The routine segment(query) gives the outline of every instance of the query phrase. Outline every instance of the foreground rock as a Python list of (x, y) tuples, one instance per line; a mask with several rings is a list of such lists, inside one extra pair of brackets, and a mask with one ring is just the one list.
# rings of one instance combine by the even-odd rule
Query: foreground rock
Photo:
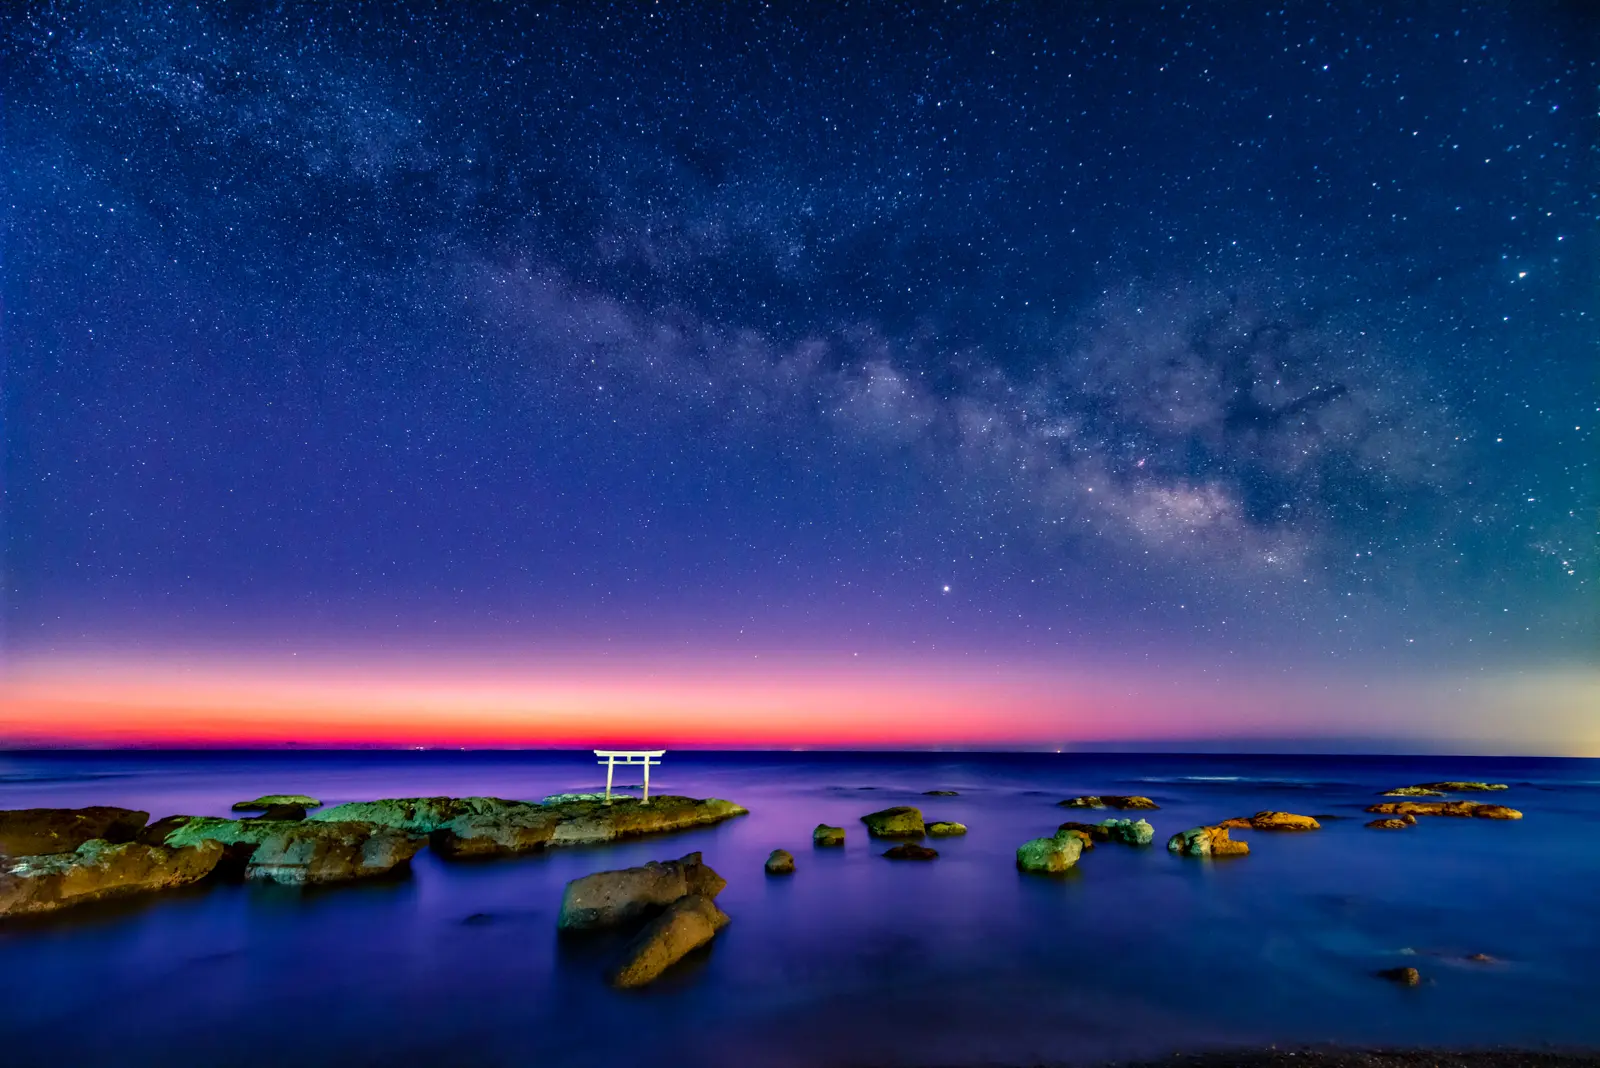
[(91, 840), (103, 840), (114, 844), (132, 841), (139, 835), (149, 818), (148, 812), (110, 806), (94, 806), (74, 809), (62, 808), (35, 808), (0, 811), (0, 853), (16, 858), (56, 853), (70, 853)]
[(883, 857), (894, 860), (908, 860), (927, 861), (937, 859), (939, 855), (937, 850), (914, 843), (905, 843), (893, 847), (884, 852)]
[(726, 886), (726, 880), (703, 862), (701, 853), (695, 852), (673, 861), (648, 863), (640, 867), (596, 873), (571, 881), (566, 885), (558, 919), (558, 928), (562, 930), (590, 930), (624, 925), (649, 915), (687, 895), (699, 895), (710, 901)]
[(1201, 826), (1172, 835), (1167, 844), (1169, 851), (1188, 856), (1235, 856), (1248, 854), (1249, 848), (1247, 843), (1231, 840), (1227, 827), (1217, 826)]
[(0, 917), (45, 913), (80, 904), (175, 888), (199, 881), (211, 873), (223, 855), (223, 846), (211, 841), (187, 848), (171, 849), (134, 842), (114, 843), (98, 839), (80, 844), (73, 852), (19, 857), (0, 862)]
[(1378, 815), (1399, 816), (1430, 816), (1471, 817), (1504, 820), (1519, 820), (1524, 817), (1520, 811), (1505, 806), (1465, 801), (1423, 802), (1402, 801), (1381, 803), (1368, 806), (1366, 812)]
[(776, 849), (771, 852), (764, 865), (765, 872), (770, 875), (784, 875), (793, 874), (795, 870), (795, 861), (793, 855), (786, 850)]
[(1376, 974), (1380, 977), (1404, 986), (1418, 986), (1421, 982), (1421, 974), (1415, 967), (1398, 967), (1389, 969), (1380, 970)]
[(842, 847), (845, 843), (845, 830), (841, 827), (834, 827), (819, 823), (813, 832), (813, 845), (819, 847)]
[(243, 866), (244, 878), (293, 885), (318, 885), (353, 881), (388, 875), (409, 862), (426, 843), (425, 837), (364, 821), (288, 821), (257, 819), (230, 820), (206, 817), (172, 817), (156, 826), (169, 828), (162, 841), (168, 847), (194, 846), (207, 841), (223, 845), (230, 863)]
[(1130, 845), (1143, 846), (1151, 844), (1154, 838), (1154, 828), (1145, 820), (1118, 819), (1114, 818), (1092, 824), (1068, 821), (1058, 828), (1058, 833), (1070, 831), (1084, 835), (1092, 842), (1117, 842)]
[(862, 821), (867, 827), (870, 835), (881, 838), (907, 838), (922, 837), (926, 832), (922, 813), (918, 808), (907, 806), (897, 806), (863, 816)]
[(1016, 862), (1019, 871), (1035, 873), (1056, 873), (1068, 870), (1076, 864), (1084, 848), (1084, 840), (1071, 832), (1059, 832), (1055, 836), (1030, 840), (1017, 849)]
[(1059, 807), (1080, 808), (1110, 808), (1122, 810), (1156, 810), (1160, 807), (1148, 797), (1136, 795), (1087, 795), (1068, 799), (1058, 802)]
[(697, 893), (679, 898), (644, 928), (629, 948), (622, 962), (611, 974), (611, 983), (618, 988), (633, 988), (652, 982), (687, 954), (711, 941), (720, 930), (730, 922), (729, 917), (718, 908), (710, 896)]
[(1299, 831), (1320, 829), (1320, 823), (1313, 817), (1278, 811), (1265, 810), (1250, 817), (1241, 817), (1223, 821), (1219, 826), (1234, 829), (1275, 830)]
[(1376, 829), (1402, 829), (1416, 825), (1416, 818), (1408, 815), (1403, 817), (1392, 817), (1376, 819), (1365, 824), (1366, 827)]
[(265, 811), (277, 806), (298, 806), (307, 810), (321, 807), (322, 801), (307, 795), (285, 794), (264, 795), (253, 800), (236, 802), (231, 807), (232, 811)]
[(339, 805), (313, 814), (310, 821), (364, 821), (430, 837), (433, 848), (443, 856), (457, 858), (514, 854), (567, 845), (597, 844), (623, 838), (676, 831), (716, 823), (748, 812), (745, 808), (724, 800), (662, 795), (645, 801), (620, 796), (608, 804), (601, 799), (577, 797), (544, 804), (485, 797), (439, 797), (388, 799)]
[(958, 822), (944, 821), (937, 821), (927, 825), (926, 829), (929, 836), (936, 837), (949, 837), (966, 835), (968, 828), (963, 824)]

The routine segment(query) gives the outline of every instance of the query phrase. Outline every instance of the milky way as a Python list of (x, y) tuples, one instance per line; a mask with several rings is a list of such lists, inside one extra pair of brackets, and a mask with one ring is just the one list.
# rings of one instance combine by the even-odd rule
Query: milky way
[(256, 641), (649, 644), (866, 653), (967, 649), (1040, 658), (1118, 655), (1260, 665), (1360, 662), (1398, 671), (1595, 660), (1596, 626), (1596, 21), (1582, 4), (1286, 6), (1114, 4), (531, 7), (523, 12), (444, 5), (9, 5), (3, 17), (6, 163), (6, 640), (12, 649)]

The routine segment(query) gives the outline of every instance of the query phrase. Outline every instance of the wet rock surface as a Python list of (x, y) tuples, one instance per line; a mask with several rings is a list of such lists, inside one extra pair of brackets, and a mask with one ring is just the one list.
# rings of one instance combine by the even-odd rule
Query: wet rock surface
[(610, 982), (618, 988), (635, 988), (652, 982), (689, 953), (709, 943), (731, 919), (718, 908), (710, 896), (696, 893), (684, 896), (671, 903), (664, 912), (649, 922), (625, 952), (623, 960), (611, 973)]
[(932, 837), (953, 837), (967, 834), (968, 828), (963, 823), (948, 821), (936, 821), (926, 825), (927, 834)]
[(223, 856), (223, 845), (208, 841), (188, 848), (172, 849), (135, 842), (113, 843), (99, 838), (80, 844), (73, 852), (16, 857), (0, 862), (0, 917), (45, 913), (87, 903), (171, 889), (197, 882), (211, 873)]
[(1366, 823), (1366, 827), (1376, 829), (1403, 829), (1416, 825), (1416, 818), (1409, 815), (1402, 817), (1389, 817), (1377, 819)]
[(1156, 810), (1160, 807), (1148, 797), (1137, 795), (1087, 795), (1066, 799), (1058, 802), (1059, 807), (1096, 809), (1105, 808), (1124, 810)]
[(1524, 817), (1520, 811), (1505, 806), (1467, 801), (1402, 801), (1378, 803), (1367, 807), (1366, 812), (1377, 815), (1404, 817), (1431, 816), (1468, 817), (1505, 820), (1518, 820)]
[(918, 808), (907, 806), (898, 806), (872, 813), (861, 818), (871, 836), (882, 838), (911, 838), (922, 837), (926, 832), (923, 816)]
[(269, 810), (276, 806), (298, 806), (307, 810), (321, 807), (322, 801), (308, 795), (300, 794), (274, 794), (262, 796), (252, 800), (236, 802), (231, 807), (232, 811), (245, 812)]
[(765, 872), (770, 875), (784, 875), (793, 874), (795, 870), (795, 861), (793, 855), (786, 850), (776, 849), (771, 852), (765, 862), (764, 867)]
[(1032, 873), (1057, 873), (1066, 871), (1076, 864), (1085, 846), (1083, 839), (1072, 832), (1059, 832), (1056, 836), (1032, 839), (1018, 848), (1016, 855), (1016, 865), (1020, 871)]
[(1252, 816), (1235, 818), (1223, 821), (1219, 826), (1234, 829), (1273, 830), (1299, 831), (1320, 829), (1320, 824), (1314, 817), (1279, 811), (1268, 810), (1258, 812)]
[(102, 840), (115, 844), (136, 840), (149, 818), (149, 812), (112, 806), (92, 806), (80, 808), (39, 808), (0, 810), (0, 853), (15, 858), (56, 853), (70, 853), (91, 840)]
[(1201, 826), (1174, 834), (1166, 844), (1169, 851), (1187, 856), (1209, 856), (1214, 857), (1247, 855), (1249, 851), (1249, 844), (1232, 840), (1228, 828), (1220, 826)]
[(845, 829), (841, 827), (835, 827), (819, 823), (813, 832), (813, 845), (819, 847), (842, 847), (845, 843)]
[(701, 853), (695, 852), (673, 861), (653, 862), (634, 868), (597, 872), (566, 883), (557, 923), (560, 930), (577, 931), (623, 926), (653, 914), (678, 899), (691, 894), (713, 899), (726, 885), (726, 880), (703, 862)]
[(242, 867), (244, 878), (292, 885), (317, 885), (345, 882), (388, 875), (407, 863), (427, 843), (424, 837), (366, 821), (227, 819), (207, 817), (173, 817), (158, 824), (169, 828), (162, 841), (167, 847), (186, 847), (209, 841), (225, 846), (227, 862)]

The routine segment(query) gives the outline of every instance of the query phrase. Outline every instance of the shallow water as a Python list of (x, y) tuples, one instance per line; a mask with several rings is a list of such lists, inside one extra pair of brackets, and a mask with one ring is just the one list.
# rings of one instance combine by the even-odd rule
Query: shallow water
[[(613, 1065), (637, 1059), (661, 1066), (1014, 1064), (1091, 1062), (1237, 1043), (1600, 1045), (1600, 850), (1600, 761), (1452, 759), (893, 754), (671, 754), (653, 776), (652, 790), (738, 800), (752, 815), (681, 835), (479, 863), (447, 863), (424, 850), (407, 879), (305, 893), (272, 886), (216, 886), (0, 926), (0, 1049), (9, 1065)], [(15, 754), (0, 756), (0, 807), (110, 803), (168, 813), (225, 814), (230, 802), (268, 792), (308, 792), (329, 802), (389, 796), (482, 794), (529, 799), (601, 783), (587, 754), (390, 752), (265, 754)], [(563, 882), (583, 874), (694, 851), (729, 879), (719, 903), (734, 919), (713, 945), (647, 991), (615, 993), (600, 978), (615, 943), (558, 941), (553, 927)], [(1145, 793), (1160, 803), (1153, 849), (1100, 845), (1064, 878), (1024, 877), (1013, 869), (1015, 846), (1068, 820), (1105, 817), (1056, 808), (1055, 800), (1082, 793)], [(1436, 818), (1399, 833), (1365, 830), (1362, 809), (1385, 787), (1450, 777), (1511, 783), (1489, 799), (1524, 810), (1521, 822)], [(1250, 857), (1212, 862), (1170, 856), (1161, 844), (1175, 830), (1265, 808), (1342, 816), (1307, 834), (1234, 832), (1252, 845)], [(932, 841), (942, 858), (925, 864), (887, 862), (859, 824), (860, 815), (898, 803), (970, 825), (967, 838)], [(848, 827), (844, 850), (813, 851), (809, 831), (820, 821)], [(1397, 988), (1371, 973), (1407, 963), (1423, 970), (1422, 988)], [(794, 877), (766, 878), (761, 861), (776, 846), (796, 853)]]

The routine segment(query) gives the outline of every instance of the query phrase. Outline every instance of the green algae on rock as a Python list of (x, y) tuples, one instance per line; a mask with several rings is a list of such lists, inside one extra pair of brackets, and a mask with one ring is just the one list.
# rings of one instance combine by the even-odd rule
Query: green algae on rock
[(322, 802), (316, 798), (301, 794), (275, 794), (264, 795), (253, 800), (236, 802), (231, 806), (231, 810), (243, 812), (268, 810), (276, 806), (299, 806), (309, 810), (321, 807)]
[(177, 848), (211, 840), (229, 848), (231, 858), (244, 864), (244, 878), (292, 885), (316, 885), (352, 881), (386, 875), (405, 864), (427, 843), (425, 837), (367, 821), (228, 819), (193, 817), (175, 819), (163, 842)]
[(80, 808), (40, 808), (0, 810), (0, 853), (16, 858), (56, 853), (71, 853), (88, 842), (98, 839), (116, 844), (136, 839), (149, 819), (149, 812), (111, 806), (91, 806)]
[(926, 832), (922, 813), (919, 809), (909, 806), (896, 806), (869, 814), (861, 818), (871, 836), (882, 838), (909, 838), (922, 837)]
[(934, 837), (949, 837), (966, 835), (968, 828), (963, 823), (950, 821), (936, 821), (926, 825), (927, 835)]
[(635, 988), (653, 981), (689, 953), (710, 942), (731, 920), (708, 895), (695, 893), (678, 898), (644, 928), (629, 947), (621, 964), (611, 972), (610, 982), (618, 988)]
[(223, 855), (223, 846), (216, 842), (203, 842), (191, 847), (171, 849), (136, 842), (114, 843), (98, 838), (80, 844), (73, 852), (17, 857), (0, 862), (0, 917), (43, 913), (92, 902), (175, 888), (199, 881), (211, 873)]
[(676, 860), (662, 862), (652, 861), (638, 867), (597, 872), (568, 882), (565, 886), (557, 922), (558, 929), (568, 931), (592, 930), (620, 926), (645, 917), (687, 895), (699, 895), (712, 899), (726, 886), (726, 880), (704, 863), (701, 852), (694, 852)]
[(842, 847), (845, 843), (845, 829), (841, 827), (835, 827), (819, 823), (813, 832), (813, 844), (817, 847)]
[(1016, 850), (1016, 865), (1020, 871), (1034, 873), (1060, 873), (1072, 868), (1078, 861), (1085, 846), (1083, 839), (1071, 832), (1059, 832), (1054, 836), (1031, 839)]
[(1167, 846), (1169, 851), (1188, 856), (1235, 856), (1248, 854), (1249, 848), (1247, 843), (1231, 840), (1227, 827), (1215, 826), (1201, 826), (1180, 832), (1169, 839)]

